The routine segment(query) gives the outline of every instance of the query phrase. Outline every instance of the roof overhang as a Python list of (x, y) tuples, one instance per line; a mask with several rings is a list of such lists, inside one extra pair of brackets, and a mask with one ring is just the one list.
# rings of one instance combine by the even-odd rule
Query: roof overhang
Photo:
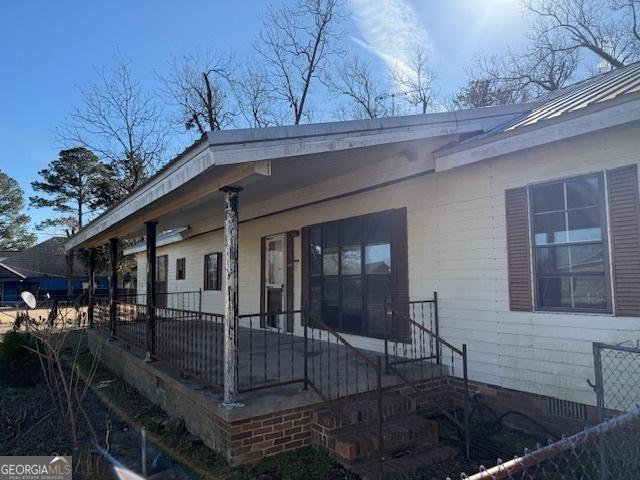
[(23, 279), (27, 278), (27, 277), (18, 271), (2, 263), (0, 263), (0, 267), (1, 267), (20, 278)]
[(67, 240), (65, 249), (93, 247), (106, 243), (110, 238), (143, 233), (140, 228), (145, 222), (198, 201), (227, 185), (245, 186), (271, 174), (271, 162), (275, 160), (315, 156), (362, 148), (368, 148), (418, 140), (476, 133), (490, 130), (531, 109), (534, 104), (520, 104), (424, 115), (256, 129), (245, 129), (210, 132), (168, 164), (157, 174), (131, 194)]
[(603, 102), (530, 125), (484, 136), (476, 140), (472, 139), (434, 152), (434, 156), (436, 164), (436, 173), (495, 157), (529, 149), (554, 142), (560, 141), (633, 122), (640, 121), (640, 93), (633, 93)]

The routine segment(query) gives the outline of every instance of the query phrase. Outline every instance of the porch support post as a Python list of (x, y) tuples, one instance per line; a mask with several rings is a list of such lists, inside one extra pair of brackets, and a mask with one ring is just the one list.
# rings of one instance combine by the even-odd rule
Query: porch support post
[(94, 318), (94, 305), (95, 283), (95, 270), (96, 252), (95, 248), (89, 248), (89, 255), (88, 259), (89, 263), (89, 277), (88, 298), (87, 307), (88, 305), (87, 314), (88, 324), (89, 328), (93, 328)]
[(152, 361), (156, 353), (156, 346), (155, 323), (156, 317), (155, 306), (157, 293), (156, 284), (156, 238), (157, 222), (153, 221), (145, 222), (146, 228), (146, 305), (147, 311), (146, 334), (146, 356), (145, 361)]
[(225, 208), (224, 221), (224, 234), (223, 269), (225, 281), (224, 341), (224, 396), (223, 405), (228, 408), (240, 407), (239, 397), (237, 354), (238, 302), (238, 192), (242, 189), (231, 187), (225, 187), (220, 190), (224, 193)]
[(73, 277), (74, 273), (73, 269), (74, 265), (74, 250), (69, 250), (65, 257), (66, 266), (67, 288), (67, 300), (72, 300), (74, 292)]
[(112, 238), (109, 240), (110, 252), (110, 266), (109, 289), (109, 316), (110, 326), (109, 330), (111, 339), (115, 339), (116, 329), (116, 310), (117, 288), (117, 273), (118, 251), (118, 238)]

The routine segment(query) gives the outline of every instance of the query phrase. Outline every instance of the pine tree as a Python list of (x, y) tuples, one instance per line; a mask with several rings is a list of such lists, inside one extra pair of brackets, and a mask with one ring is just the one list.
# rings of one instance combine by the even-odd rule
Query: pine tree
[(74, 231), (82, 227), (86, 216), (105, 205), (103, 193), (105, 190), (106, 168), (92, 152), (82, 147), (59, 151), (59, 157), (38, 173), (42, 180), (32, 182), (32, 189), (43, 194), (30, 197), (30, 205), (37, 208), (50, 208), (61, 216), (44, 220), (36, 228), (41, 229), (49, 227), (65, 227), (70, 230)]
[(30, 219), (26, 214), (22, 213), (25, 204), (23, 191), (15, 180), (0, 170), (0, 250), (23, 250), (33, 245), (36, 240), (36, 236), (28, 232), (27, 228)]

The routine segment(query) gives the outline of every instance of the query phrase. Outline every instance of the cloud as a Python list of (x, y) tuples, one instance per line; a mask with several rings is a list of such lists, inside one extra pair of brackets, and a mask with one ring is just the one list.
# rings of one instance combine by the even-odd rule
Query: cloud
[(416, 12), (408, 0), (348, 0), (355, 17), (355, 21), (361, 37), (352, 37), (357, 44), (376, 55), (392, 69), (399, 69), (406, 72), (410, 71), (409, 64), (417, 46), (421, 47), (430, 55), (433, 49), (428, 33), (424, 27), (418, 20)]

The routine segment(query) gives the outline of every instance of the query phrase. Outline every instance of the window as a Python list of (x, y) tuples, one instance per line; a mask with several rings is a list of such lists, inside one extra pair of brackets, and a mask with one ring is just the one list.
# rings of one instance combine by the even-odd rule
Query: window
[(316, 317), (332, 328), (347, 332), (374, 335), (383, 334), (386, 312), (385, 305), (390, 301), (392, 293), (391, 263), (392, 221), (391, 211), (377, 213), (330, 222), (309, 227), (309, 267), (308, 299), (311, 323)]
[(220, 252), (205, 254), (204, 261), (204, 290), (221, 290), (221, 271), (222, 267), (221, 263), (222, 255)]
[(592, 174), (530, 187), (531, 221), (533, 252), (533, 265), (536, 293), (537, 309), (606, 312), (611, 310), (606, 235), (606, 217), (603, 174)]
[(183, 256), (182, 258), (177, 258), (176, 261), (176, 280), (184, 280), (186, 276), (186, 260)]

